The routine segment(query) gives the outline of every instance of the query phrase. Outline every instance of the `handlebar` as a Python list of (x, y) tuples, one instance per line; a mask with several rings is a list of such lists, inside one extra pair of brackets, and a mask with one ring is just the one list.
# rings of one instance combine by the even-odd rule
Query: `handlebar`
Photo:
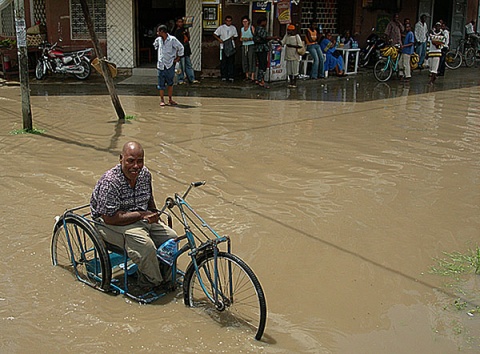
[[(206, 184), (206, 181), (198, 181), (196, 182), (192, 182), (187, 189), (181, 198), (185, 199), (191, 190), (192, 188), (196, 188), (202, 186)], [(177, 204), (174, 198), (170, 197), (168, 197), (165, 202), (164, 206), (160, 211), (161, 214), (166, 208), (171, 209)]]

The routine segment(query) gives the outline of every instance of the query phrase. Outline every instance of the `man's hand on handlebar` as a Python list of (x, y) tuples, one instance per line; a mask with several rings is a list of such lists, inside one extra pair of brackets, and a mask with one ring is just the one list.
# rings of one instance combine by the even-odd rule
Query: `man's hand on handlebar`
[(148, 222), (149, 224), (158, 223), (159, 219), (159, 215), (158, 212), (146, 211), (144, 212), (142, 212), (142, 220)]

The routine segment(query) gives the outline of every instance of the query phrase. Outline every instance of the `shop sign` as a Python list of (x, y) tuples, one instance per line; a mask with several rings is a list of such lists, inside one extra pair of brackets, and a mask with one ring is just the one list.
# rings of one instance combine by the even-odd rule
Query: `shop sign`
[(263, 13), (270, 12), (271, 10), (271, 2), (270, 2), (257, 1), (253, 2), (252, 12), (255, 13)]
[(291, 23), (291, 21), (290, 0), (279, 0), (277, 4), (277, 17), (281, 25), (282, 24), (287, 24)]

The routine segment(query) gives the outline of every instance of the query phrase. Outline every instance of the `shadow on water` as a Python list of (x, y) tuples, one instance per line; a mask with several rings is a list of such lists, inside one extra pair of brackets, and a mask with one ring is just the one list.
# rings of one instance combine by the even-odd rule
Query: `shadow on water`
[[(370, 69), (363, 69), (359, 74), (342, 78), (333, 77), (320, 80), (299, 80), (296, 88), (288, 88), (285, 82), (272, 82), (269, 89), (263, 89), (253, 84), (240, 81), (232, 84), (222, 82), (217, 79), (204, 79), (201, 84), (191, 86), (187, 85), (175, 86), (174, 96), (181, 97), (224, 97), (244, 99), (319, 101), (334, 102), (366, 102), (456, 89), (475, 86), (479, 86), (478, 68), (460, 68), (454, 71), (448, 70), (445, 77), (439, 77), (433, 87), (428, 85), (429, 75), (426, 70), (413, 72), (411, 82), (406, 85), (395, 77), (384, 83), (378, 82), (374, 77)], [(102, 80), (94, 77), (88, 81), (80, 83), (74, 79), (57, 80), (53, 78), (40, 82), (32, 80), (31, 87), (31, 94), (37, 96), (56, 95), (60, 96), (103, 95), (109, 94)], [(133, 81), (129, 78), (117, 79), (116, 86), (118, 95), (135, 96), (157, 96), (158, 92), (154, 84), (150, 84), (143, 76)], [(190, 106), (182, 106), (181, 108), (195, 108)]]
[(124, 124), (129, 124), (128, 121), (122, 120), (118, 120), (110, 122), (115, 124), (114, 133), (111, 138), (109, 146), (106, 148), (101, 148), (101, 147), (86, 143), (83, 141), (75, 140), (70, 138), (62, 137), (57, 136), (46, 133), (38, 135), (39, 137), (46, 138), (58, 141), (63, 143), (80, 147), (84, 148), (88, 148), (94, 150), (98, 152), (106, 152), (111, 154), (115, 156), (118, 156), (120, 150), (120, 146), (118, 144), (119, 140), (122, 136), (122, 129)]

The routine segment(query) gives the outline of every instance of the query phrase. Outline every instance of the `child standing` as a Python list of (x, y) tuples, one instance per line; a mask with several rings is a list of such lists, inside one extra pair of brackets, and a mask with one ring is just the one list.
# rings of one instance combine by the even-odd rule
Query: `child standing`
[(287, 75), (289, 80), (289, 87), (296, 87), (296, 80), (299, 73), (299, 68), (300, 56), (297, 51), (297, 49), (302, 47), (303, 45), (301, 37), (295, 33), (295, 26), (291, 24), (287, 26), (287, 32), (282, 40), (282, 44), (286, 46), (286, 50), (285, 55)]
[(411, 71), (410, 64), (411, 56), (414, 50), (414, 35), (411, 30), (411, 26), (408, 22), (405, 26), (405, 30), (406, 34), (405, 36), (403, 45), (401, 47), (400, 68), (399, 72), (404, 82), (408, 83), (411, 77)]

